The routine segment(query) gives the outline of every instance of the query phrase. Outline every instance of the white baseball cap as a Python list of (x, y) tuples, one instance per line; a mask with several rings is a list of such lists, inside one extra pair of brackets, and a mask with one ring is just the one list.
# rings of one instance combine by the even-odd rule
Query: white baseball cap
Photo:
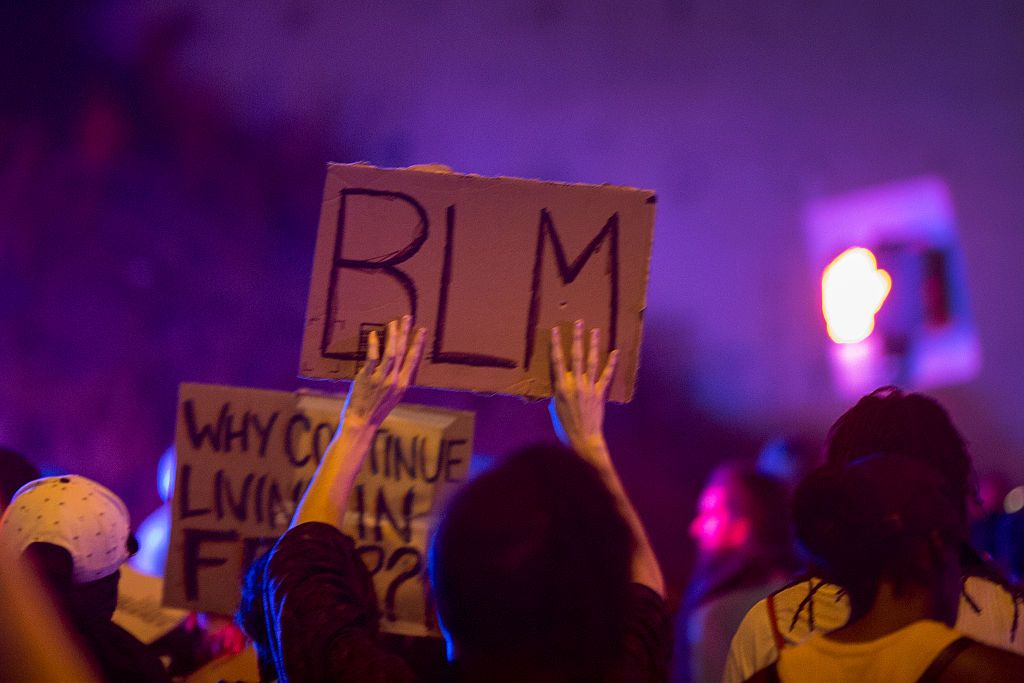
[(37, 479), (22, 486), (15, 494), (0, 520), (0, 544), (19, 556), (31, 543), (42, 542), (56, 545), (70, 552), (73, 563), (73, 582), (78, 583), (91, 582), (113, 574), (129, 557), (130, 520), (127, 508), (118, 496), (102, 485), (83, 476), (65, 475)]

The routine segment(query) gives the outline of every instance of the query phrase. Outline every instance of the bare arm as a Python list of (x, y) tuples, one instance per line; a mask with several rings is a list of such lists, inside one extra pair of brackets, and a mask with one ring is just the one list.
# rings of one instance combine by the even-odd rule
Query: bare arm
[(341, 412), (339, 425), (292, 519), (291, 527), (310, 521), (324, 522), (340, 529), (355, 478), (371, 445), (376, 432), (392, 409), (399, 403), (405, 391), (415, 376), (424, 349), (425, 329), (419, 328), (412, 343), (408, 342), (411, 325), (411, 316), (403, 316), (400, 327), (394, 320), (389, 323), (384, 356), (380, 358), (380, 344), (376, 332), (371, 332), (366, 362), (353, 381)]
[(635, 582), (646, 585), (663, 597), (665, 592), (663, 575), (642, 523), (626, 493), (614, 467), (603, 433), (604, 409), (618, 359), (618, 350), (611, 352), (604, 370), (599, 372), (600, 330), (591, 330), (586, 365), (584, 369), (583, 332), (583, 321), (577, 321), (574, 328), (571, 371), (566, 368), (559, 327), (552, 328), (552, 366), (554, 377), (554, 394), (550, 406), (553, 424), (560, 438), (597, 469), (616, 502), (634, 537), (635, 549), (632, 564), (632, 577)]

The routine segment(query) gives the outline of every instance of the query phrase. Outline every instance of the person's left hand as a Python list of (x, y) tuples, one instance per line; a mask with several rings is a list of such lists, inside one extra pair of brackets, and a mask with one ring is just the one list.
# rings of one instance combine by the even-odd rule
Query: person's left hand
[(597, 440), (603, 442), (603, 423), (605, 406), (617, 363), (619, 351), (613, 349), (602, 372), (599, 366), (600, 332), (597, 328), (591, 330), (585, 370), (583, 343), (583, 320), (577, 320), (574, 326), (571, 370), (566, 368), (559, 327), (551, 329), (551, 349), (553, 380), (553, 395), (549, 407), (554, 428), (563, 441), (584, 455)]

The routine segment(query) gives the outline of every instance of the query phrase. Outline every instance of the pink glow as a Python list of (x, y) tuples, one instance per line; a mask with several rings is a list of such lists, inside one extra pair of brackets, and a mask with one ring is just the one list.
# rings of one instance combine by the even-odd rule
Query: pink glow
[(696, 542), (701, 552), (712, 552), (735, 547), (746, 542), (749, 531), (747, 521), (734, 515), (728, 500), (728, 488), (720, 484), (712, 484), (704, 489), (698, 502), (697, 513), (689, 528), (689, 534)]

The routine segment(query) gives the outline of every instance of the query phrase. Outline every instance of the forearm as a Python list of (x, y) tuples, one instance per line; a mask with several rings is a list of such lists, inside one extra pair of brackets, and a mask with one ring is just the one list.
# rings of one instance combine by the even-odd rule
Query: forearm
[(327, 523), (340, 530), (355, 479), (369, 449), (376, 430), (365, 424), (353, 424), (353, 420), (349, 419), (349, 424), (341, 426), (328, 446), (314, 475), (293, 516), (291, 527), (307, 522), (315, 521)]
[(339, 426), (293, 516), (291, 527), (313, 521), (329, 524), (340, 530), (356, 476), (371, 445), (378, 428), (399, 401), (415, 375), (424, 348), (425, 328), (418, 328), (412, 346), (407, 345), (412, 319), (407, 315), (402, 317), (400, 330), (397, 321), (388, 322), (386, 348), (382, 359), (380, 355), (380, 341), (375, 331), (370, 333), (366, 361), (355, 377), (342, 409)]
[(632, 559), (632, 577), (634, 581), (649, 587), (661, 596), (665, 596), (664, 579), (658, 561), (641, 520), (627, 494), (612, 463), (609, 451), (603, 437), (599, 436), (573, 443), (573, 447), (592, 465), (597, 469), (606, 486), (615, 499), (620, 513), (629, 527), (634, 538), (635, 547)]

